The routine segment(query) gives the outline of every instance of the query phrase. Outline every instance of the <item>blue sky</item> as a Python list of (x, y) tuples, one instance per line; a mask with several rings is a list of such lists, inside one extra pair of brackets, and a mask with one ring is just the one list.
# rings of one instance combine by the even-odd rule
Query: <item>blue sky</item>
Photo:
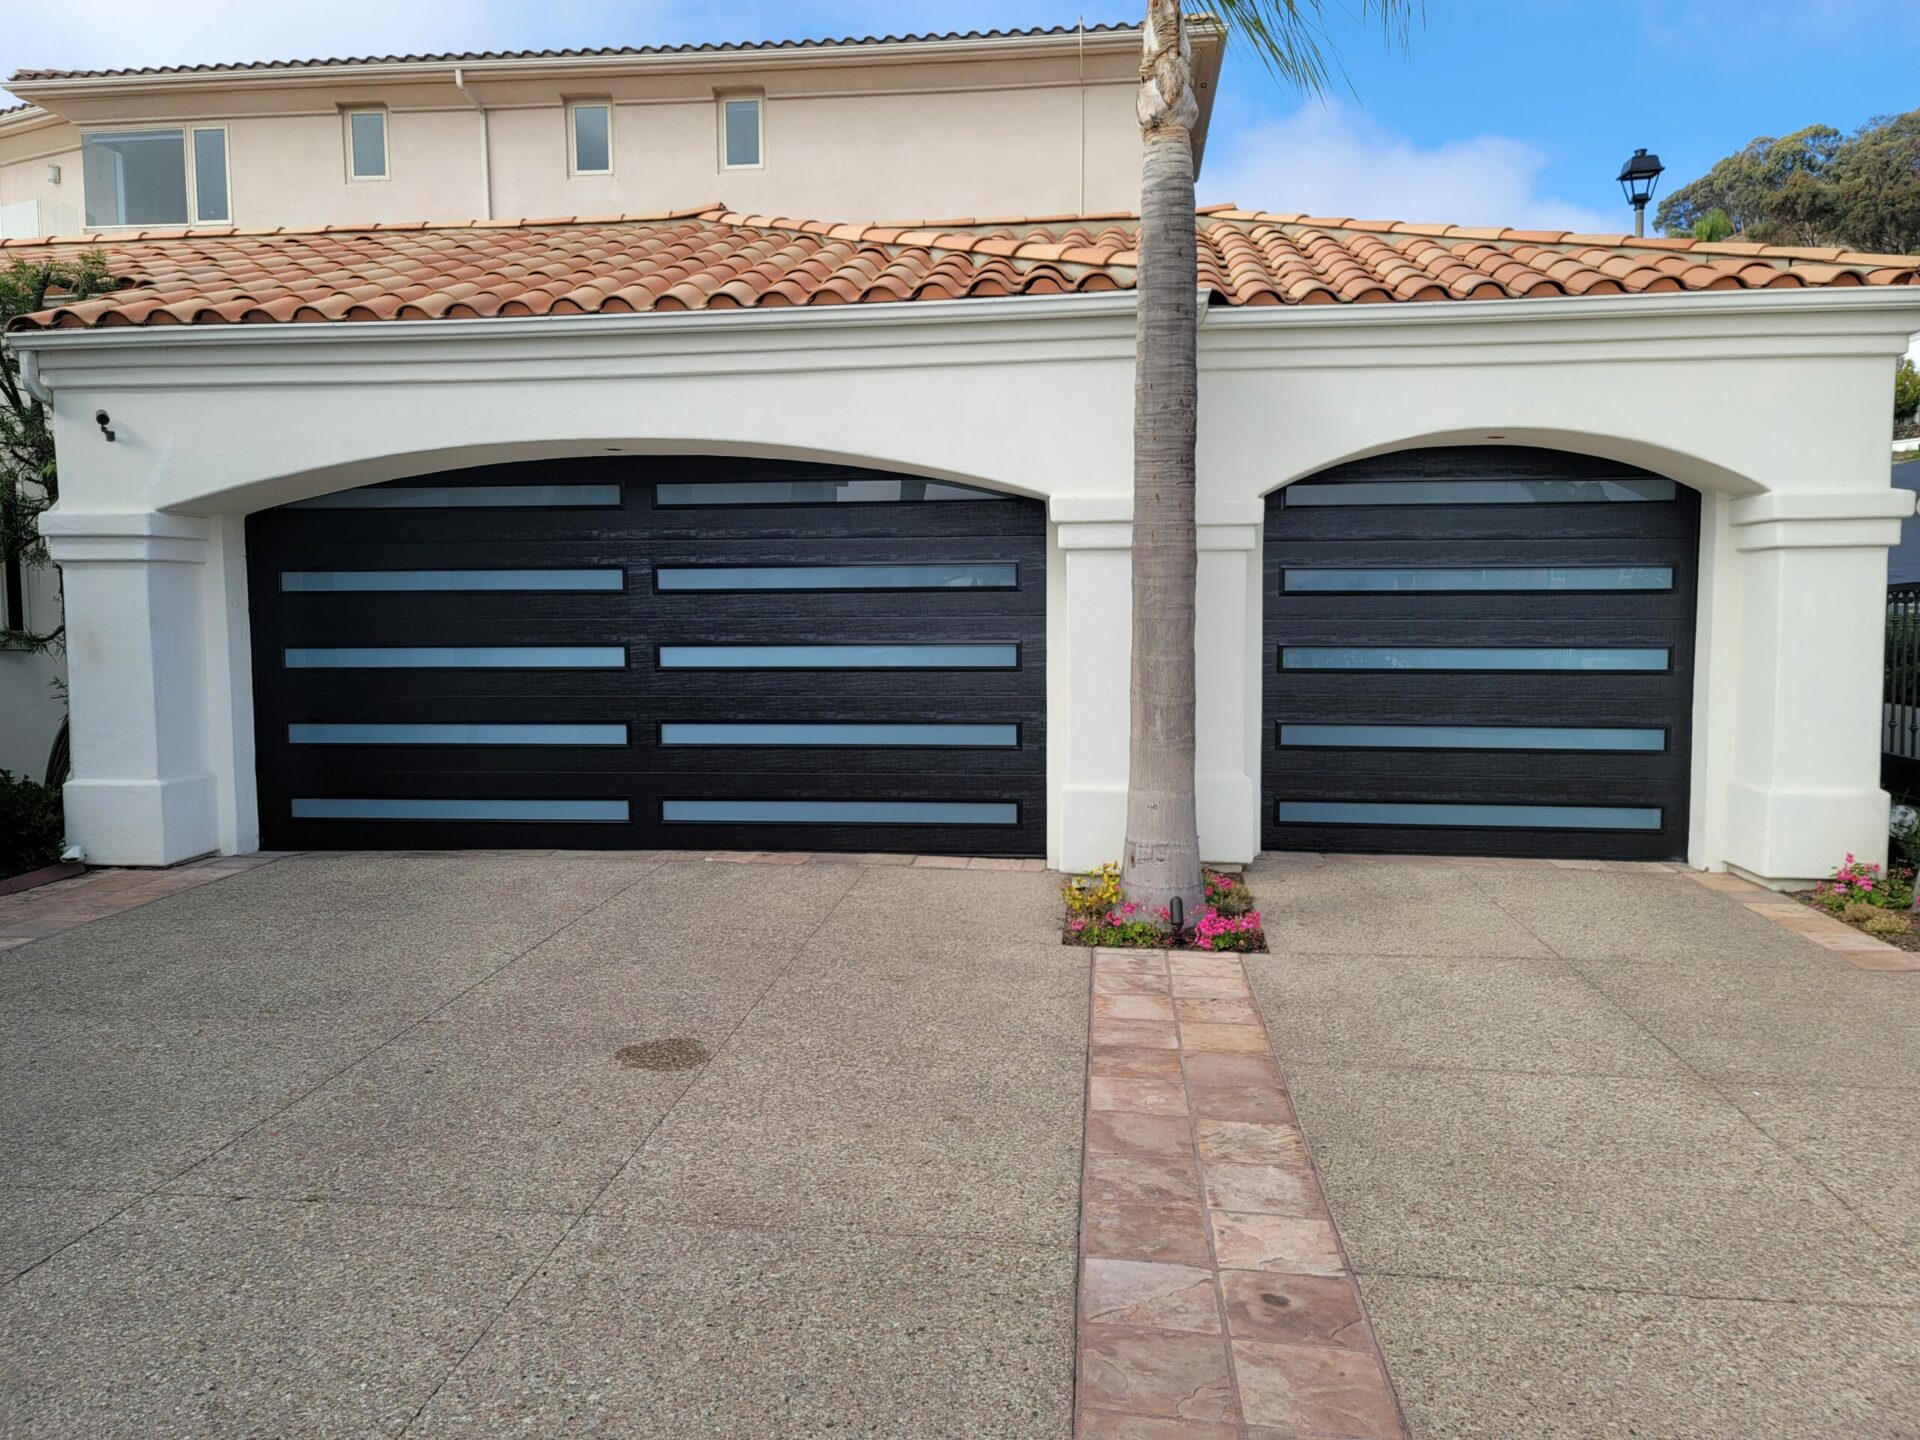
[[(1339, 90), (1323, 105), (1280, 89), (1248, 54), (1230, 55), (1201, 186), (1203, 199), (1327, 214), (1620, 230), (1629, 217), (1611, 177), (1636, 144), (1656, 149), (1670, 168), (1665, 184), (1681, 183), (1748, 139), (1820, 121), (1848, 129), (1874, 114), (1920, 107), (1920, 5), (1911, 0), (1607, 0), (1428, 0), (1426, 20), (1403, 55), (1343, 17), (1328, 27), (1354, 92)], [(625, 0), (622, 4), (519, 0), (339, 0), (322, 5), (233, 0), (163, 4), (92, 0), (85, 4), (16, 4), (0, 34), (0, 74), (24, 66), (97, 66), (433, 50), (683, 42), (1003, 27), (1136, 18), (1143, 4), (1042, 0), (781, 0)]]

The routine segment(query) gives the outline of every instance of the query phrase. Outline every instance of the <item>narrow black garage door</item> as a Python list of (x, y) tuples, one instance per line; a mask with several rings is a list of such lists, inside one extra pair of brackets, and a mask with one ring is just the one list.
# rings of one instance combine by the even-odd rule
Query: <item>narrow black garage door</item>
[(943, 482), (846, 468), (750, 460), (607, 458), (445, 472), (322, 497), (249, 517), (248, 539), (262, 840), (269, 848), (524, 847), (892, 850), (1036, 857), (1044, 853), (1044, 510), (1040, 503)]
[(1422, 449), (1355, 462), (1281, 489), (1269, 499), (1265, 522), (1264, 847), (1270, 849), (1612, 858), (1677, 858), (1686, 848), (1699, 496), (1682, 485), (1628, 466), (1527, 447)]

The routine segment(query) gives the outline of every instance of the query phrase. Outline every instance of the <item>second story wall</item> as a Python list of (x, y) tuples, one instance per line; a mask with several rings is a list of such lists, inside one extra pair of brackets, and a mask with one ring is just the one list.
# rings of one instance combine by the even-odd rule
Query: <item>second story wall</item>
[[(292, 227), (652, 212), (724, 203), (743, 212), (865, 221), (1127, 211), (1138, 207), (1140, 144), (1134, 112), (1139, 32), (1113, 30), (607, 57), (549, 56), (312, 63), (272, 68), (17, 78), (12, 88), (46, 110), (0, 117), (0, 219), (9, 235), (186, 223)], [(160, 219), (143, 189), (148, 173), (185, 213)], [(1209, 39), (1198, 57), (1209, 103), (1219, 55)], [(364, 126), (356, 175), (354, 125)], [(728, 102), (736, 108), (729, 154)]]

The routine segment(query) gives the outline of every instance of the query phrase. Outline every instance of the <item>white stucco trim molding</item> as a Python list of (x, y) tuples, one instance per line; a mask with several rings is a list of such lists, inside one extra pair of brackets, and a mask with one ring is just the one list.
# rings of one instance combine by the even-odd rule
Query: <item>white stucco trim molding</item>
[[(53, 395), (64, 499), (47, 521), (68, 569), (78, 789), (69, 814), (80, 837), (136, 864), (253, 844), (252, 712), (243, 537), (248, 512), (330, 491), (461, 465), (573, 455), (719, 453), (830, 460), (958, 480), (1044, 500), (1048, 507), (1049, 857), (1074, 869), (1119, 856), (1124, 830), (1128, 719), (1134, 295), (1119, 294), (663, 315), (39, 332), (10, 337)], [(1884, 443), (1893, 365), (1920, 319), (1920, 289), (1876, 287), (1527, 301), (1207, 310), (1200, 329), (1198, 725), (1201, 841), (1208, 860), (1247, 860), (1259, 849), (1262, 534), (1267, 496), (1283, 485), (1349, 459), (1418, 445), (1514, 443), (1608, 455), (1703, 491), (1689, 860), (1786, 882), (1825, 874), (1841, 853), (1882, 854), (1886, 800), (1877, 783), (1884, 557), (1913, 501), (1891, 488)], [(112, 413), (113, 443), (92, 422), (96, 408)]]

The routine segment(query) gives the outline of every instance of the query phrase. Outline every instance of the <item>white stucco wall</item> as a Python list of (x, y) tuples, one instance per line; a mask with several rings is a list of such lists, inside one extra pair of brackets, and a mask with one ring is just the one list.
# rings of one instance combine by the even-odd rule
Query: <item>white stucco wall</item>
[[(252, 510), (335, 489), (486, 460), (570, 454), (720, 452), (835, 459), (965, 480), (1047, 499), (1052, 523), (1048, 630), (1050, 859), (1073, 869), (1118, 856), (1125, 812), (1133, 318), (1131, 295), (700, 315), (23, 336), (42, 381), (54, 387), (64, 500), (46, 525), (67, 572), (77, 780), (68, 790), (71, 828), (101, 858), (150, 863), (255, 843), (241, 517)], [(1883, 442), (1892, 357), (1904, 349), (1920, 293), (1839, 291), (1209, 312), (1201, 329), (1199, 790), (1203, 850), (1210, 859), (1247, 860), (1259, 846), (1260, 527), (1268, 491), (1345, 459), (1416, 444), (1514, 442), (1609, 455), (1671, 476), (1705, 492), (1690, 860), (1783, 881), (1824, 874), (1840, 853), (1883, 850), (1886, 798), (1878, 785), (1881, 614), (1886, 554), (1914, 497), (1890, 488)], [(110, 410), (119, 440), (109, 445), (92, 424), (95, 408)]]

